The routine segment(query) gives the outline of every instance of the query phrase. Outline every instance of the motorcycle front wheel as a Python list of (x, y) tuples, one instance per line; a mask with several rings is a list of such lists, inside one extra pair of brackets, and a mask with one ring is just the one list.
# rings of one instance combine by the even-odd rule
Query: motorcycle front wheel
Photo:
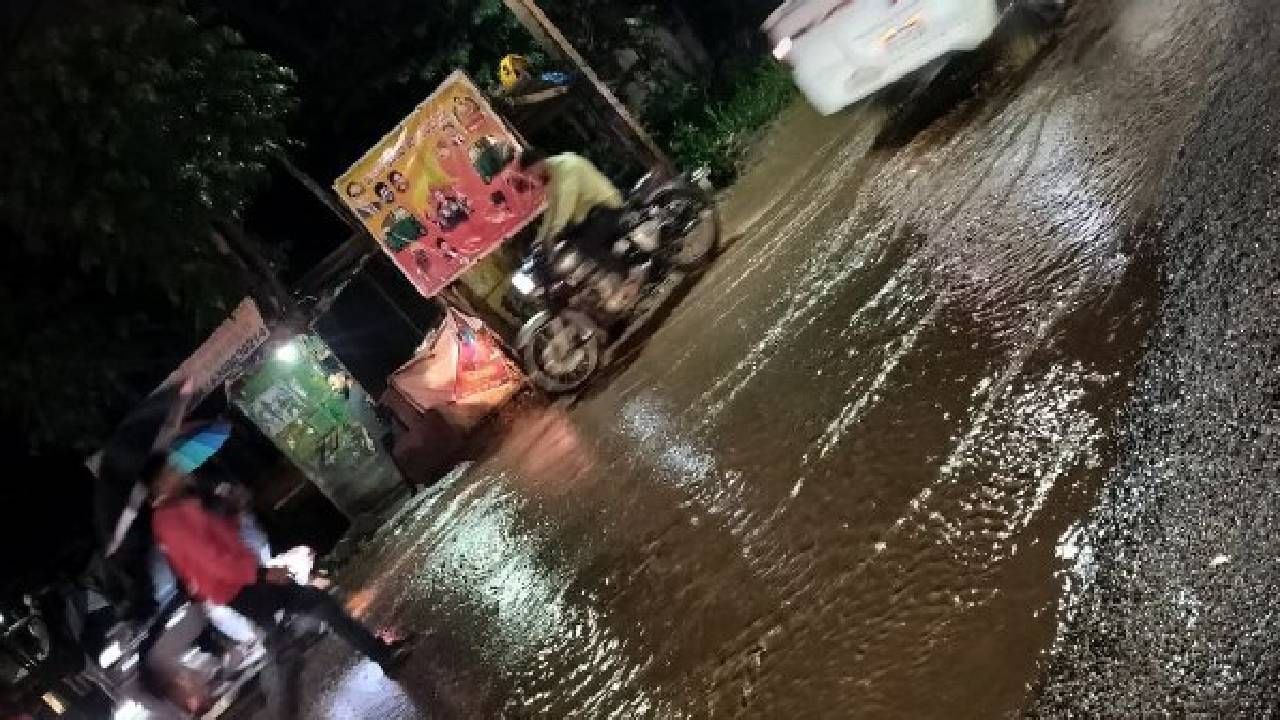
[(602, 355), (603, 333), (595, 322), (586, 314), (578, 311), (566, 310), (556, 315), (540, 328), (523, 349), (523, 358), (526, 370), (536, 385), (549, 394), (563, 394), (575, 391), (583, 387), (598, 370)]

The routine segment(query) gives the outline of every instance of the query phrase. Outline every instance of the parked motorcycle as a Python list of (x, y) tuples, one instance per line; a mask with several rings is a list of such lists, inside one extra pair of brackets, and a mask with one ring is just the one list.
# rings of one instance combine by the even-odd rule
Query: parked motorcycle
[(565, 239), (560, 239), (550, 257), (536, 246), (513, 277), (509, 305), (526, 320), (516, 342), (527, 375), (544, 391), (554, 394), (570, 393), (583, 387), (606, 361), (608, 351), (626, 332), (633, 321), (643, 317), (646, 301), (659, 298), (661, 286), (674, 273), (693, 273), (705, 267), (713, 258), (720, 242), (720, 219), (708, 186), (705, 170), (660, 183), (647, 175), (628, 196), (613, 253), (631, 273), (625, 281), (612, 277)]

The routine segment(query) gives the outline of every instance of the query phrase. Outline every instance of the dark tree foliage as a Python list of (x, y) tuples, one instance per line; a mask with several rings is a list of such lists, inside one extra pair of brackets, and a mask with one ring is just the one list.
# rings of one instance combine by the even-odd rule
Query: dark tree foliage
[(88, 444), (101, 438), (139, 383), (158, 381), (199, 335), (215, 325), (245, 289), (209, 239), (212, 222), (234, 218), (265, 178), (269, 158), (286, 144), (285, 119), (293, 103), (290, 74), (264, 55), (248, 49), (231, 30), (200, 25), (174, 3), (112, 2), (108, 11), (93, 3), (53, 3), (23, 18), (4, 50), (0, 79), (0, 242), (5, 278), (0, 288), (0, 341), (7, 354), (0, 368), (0, 403), (6, 423), (18, 424), (33, 443)]
[(781, 0), (541, 0), (541, 5), (613, 87), (640, 116), (650, 133), (684, 166), (708, 166), (717, 182), (731, 182), (760, 128), (768, 124), (794, 97), (793, 83), (781, 67), (772, 62), (760, 27)]
[[(607, 68), (615, 63), (619, 49), (633, 49), (643, 57), (641, 72), (651, 74), (686, 72), (690, 81), (706, 92), (726, 91), (743, 73), (756, 69), (765, 54), (760, 28), (767, 15), (780, 4), (778, 0), (541, 0), (542, 7), (594, 64)], [(690, 70), (687, 60), (703, 61), (708, 65)], [(672, 55), (702, 55), (679, 62)]]
[[(192, 5), (208, 19), (237, 28), (250, 43), (297, 71), (302, 107), (292, 128), (302, 144), (300, 163), (322, 183), (336, 176), (427, 96), (453, 69), (464, 69), (484, 88), (496, 83), (496, 65), (508, 52), (539, 56), (538, 47), (500, 0), (384, 0), (375, 4), (353, 0), (192, 0)], [(759, 45), (759, 25), (776, 3), (754, 0), (541, 0), (540, 4), (611, 85), (624, 97), (631, 82), (648, 88), (637, 108), (663, 137), (682, 119), (719, 95), (728, 94), (738, 77), (757, 66), (764, 56)], [(713, 67), (691, 73), (672, 57), (682, 50), (672, 35), (699, 45)], [(625, 72), (618, 63), (629, 51), (639, 55), (639, 62)]]
[(337, 176), (432, 92), (453, 69), (465, 69), (481, 86), (496, 82), (497, 65), (506, 53), (530, 53), (535, 49), (531, 40), (500, 0), (384, 0), (374, 3), (352, 0), (194, 0), (193, 4), (206, 18), (235, 27), (256, 47), (264, 50), (297, 72), (302, 106), (291, 129), (302, 144), (301, 159), (306, 169), (324, 183)]
[(731, 76), (756, 66), (763, 50), (761, 27), (765, 19), (782, 4), (781, 0), (658, 0), (659, 6), (666, 16), (680, 18), (689, 25), (705, 45), (716, 67), (716, 75), (721, 82), (729, 80)]

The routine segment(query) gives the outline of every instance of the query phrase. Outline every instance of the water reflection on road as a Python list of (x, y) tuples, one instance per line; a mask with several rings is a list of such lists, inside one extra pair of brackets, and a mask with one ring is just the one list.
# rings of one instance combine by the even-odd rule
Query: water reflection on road
[(1053, 635), (1064, 560), (1081, 558), (1069, 532), (1092, 502), (1114, 458), (1114, 416), (1126, 401), (1155, 298), (1154, 268), (1135, 241), (1168, 144), (1185, 131), (1203, 83), (1204, 51), (1190, 41), (1198, 10), (1164, 2), (1158, 43), (1133, 48), (1123, 32), (1153, 4), (1084, 2), (1060, 40), (1032, 59), (984, 69), (976, 96), (946, 110), (904, 141), (885, 144), (885, 123), (910, 121), (871, 106), (832, 121), (794, 112), (773, 137), (767, 177), (748, 178), (731, 204), (766, 208), (630, 365), (572, 411), (536, 411), (521, 420), (495, 455), (387, 530), (350, 581), (369, 586), (372, 614), (434, 630), (406, 685), (413, 701), (383, 716), (482, 717), (995, 717), (1025, 707)]

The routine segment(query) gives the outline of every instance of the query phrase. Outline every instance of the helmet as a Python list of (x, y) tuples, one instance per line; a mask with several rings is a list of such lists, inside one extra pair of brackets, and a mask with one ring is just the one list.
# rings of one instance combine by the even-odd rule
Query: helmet
[(503, 58), (499, 67), (499, 78), (503, 88), (508, 91), (514, 89), (522, 80), (530, 75), (530, 65), (527, 59), (523, 56), (515, 54), (510, 54)]

